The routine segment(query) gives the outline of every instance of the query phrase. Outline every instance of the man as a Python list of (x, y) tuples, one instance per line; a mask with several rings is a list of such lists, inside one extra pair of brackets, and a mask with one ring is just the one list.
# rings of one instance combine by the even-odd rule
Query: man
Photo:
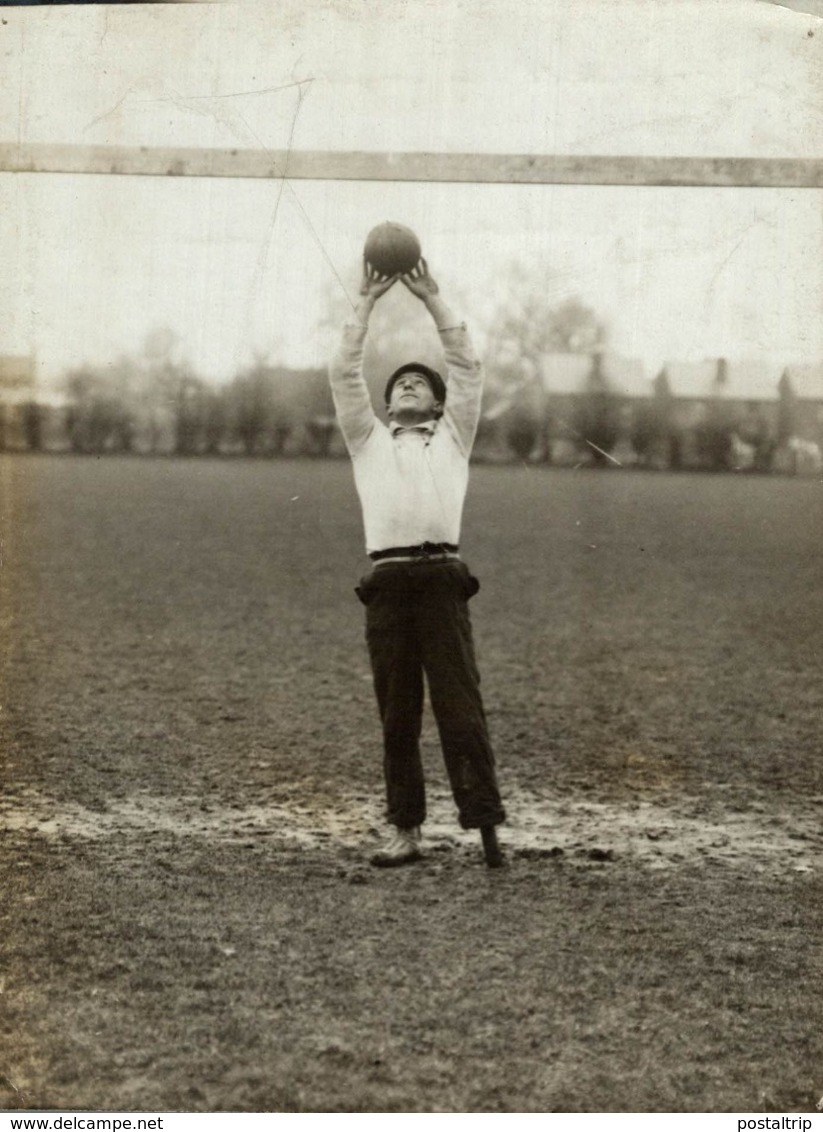
[[(420, 828), (426, 816), (425, 787), (419, 748), (425, 675), (461, 827), (480, 829), (486, 862), (492, 868), (504, 863), (494, 827), (505, 819), (480, 692), (467, 602), (480, 586), (459, 557), (459, 537), (471, 452), (480, 413), (482, 375), (464, 325), (456, 323), (423, 259), (413, 271), (401, 276), (381, 276), (366, 264), (354, 319), (345, 325), (341, 347), (330, 368), (330, 382), (339, 421), (351, 459), (364, 521), (367, 552), (375, 565), (356, 590), (366, 609), (366, 634), (383, 731), (388, 820), (395, 832), (371, 860), (377, 866), (403, 865), (420, 859)], [(430, 312), (443, 345), (449, 383), (423, 363), (409, 362), (390, 376), (385, 393), (390, 427), (376, 417), (362, 372), (365, 338), (373, 306), (399, 280)]]

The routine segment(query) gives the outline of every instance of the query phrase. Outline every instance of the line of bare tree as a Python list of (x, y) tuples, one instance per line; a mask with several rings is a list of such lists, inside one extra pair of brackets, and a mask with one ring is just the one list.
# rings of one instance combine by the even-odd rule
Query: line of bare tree
[[(485, 314), (486, 333), (480, 343), (489, 380), (476, 451), (480, 458), (611, 466), (620, 463), (657, 467), (705, 467), (719, 471), (744, 465), (760, 471), (776, 470), (796, 431), (792, 399), (783, 397), (771, 420), (757, 404), (736, 416), (722, 400), (707, 405), (702, 419), (684, 425), (672, 393), (661, 385), (651, 397), (621, 397), (599, 371), (608, 335), (603, 319), (576, 297), (564, 296), (553, 277), (512, 268)], [(16, 422), (0, 402), (0, 448), (61, 449), (83, 454), (134, 453), (148, 454), (277, 456), (285, 453), (324, 456), (343, 453), (325, 369), (290, 368), (260, 355), (224, 385), (209, 384), (180, 356), (178, 343), (172, 331), (161, 329), (149, 334), (140, 353), (104, 366), (81, 366), (64, 375), (62, 406), (48, 407), (33, 400), (16, 408)], [(379, 408), (386, 374), (412, 358), (436, 367), (442, 364), (438, 345), (423, 314), (405, 305), (399, 288), (378, 306), (366, 345), (365, 376)], [(547, 356), (576, 356), (590, 369), (575, 392), (552, 393), (540, 368)], [(339, 294), (329, 296), (317, 331), (332, 343), (348, 306)]]

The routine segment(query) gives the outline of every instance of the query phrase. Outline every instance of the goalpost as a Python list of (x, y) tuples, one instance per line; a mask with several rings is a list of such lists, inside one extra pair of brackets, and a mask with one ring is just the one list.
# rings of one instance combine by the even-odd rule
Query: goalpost
[(213, 149), (131, 146), (96, 146), (0, 142), (0, 172), (151, 176), (175, 176), (254, 179), (391, 181), (400, 182), (688, 187), (823, 188), (823, 159), (782, 158), (534, 155), (431, 152), (397, 152)]

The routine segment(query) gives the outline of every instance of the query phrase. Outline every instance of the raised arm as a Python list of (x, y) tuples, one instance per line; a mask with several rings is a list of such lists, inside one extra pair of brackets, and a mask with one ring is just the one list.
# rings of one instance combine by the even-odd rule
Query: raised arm
[(329, 378), (337, 416), (349, 453), (354, 455), (366, 441), (373, 430), (376, 419), (368, 389), (363, 376), (363, 357), (369, 318), (376, 302), (397, 281), (397, 276), (388, 277), (380, 275), (365, 261), (359, 299), (343, 329), (342, 340), (329, 368)]
[(483, 379), (480, 363), (475, 355), (465, 324), (458, 321), (451, 309), (441, 297), (438, 285), (431, 274), (424, 258), (413, 271), (400, 277), (407, 289), (424, 303), (435, 323), (441, 340), (447, 368), (447, 395), (444, 413), (444, 420), (467, 455), (471, 452), (480, 416)]

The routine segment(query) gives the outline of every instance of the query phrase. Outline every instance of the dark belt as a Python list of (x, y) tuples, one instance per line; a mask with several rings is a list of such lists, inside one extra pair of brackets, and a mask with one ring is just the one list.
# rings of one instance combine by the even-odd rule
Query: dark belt
[(412, 558), (424, 560), (434, 557), (441, 557), (447, 554), (457, 554), (459, 547), (453, 544), (425, 542), (419, 545), (389, 548), (369, 553), (370, 559), (375, 562), (390, 558)]

